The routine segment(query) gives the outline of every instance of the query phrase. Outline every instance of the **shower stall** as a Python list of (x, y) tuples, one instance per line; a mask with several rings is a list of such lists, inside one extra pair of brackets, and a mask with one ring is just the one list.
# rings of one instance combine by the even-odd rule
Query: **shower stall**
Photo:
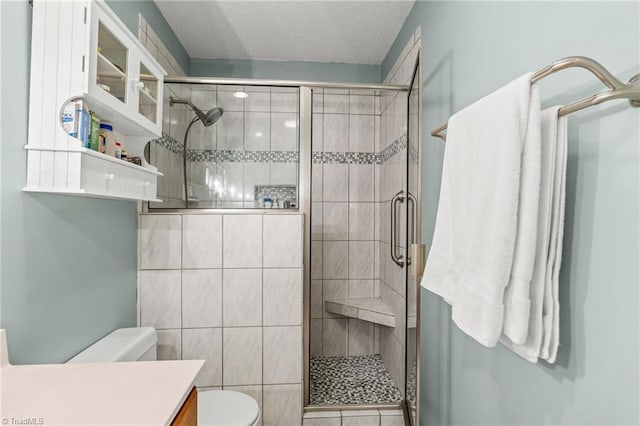
[(165, 174), (158, 182), (158, 197), (164, 202), (147, 204), (148, 211), (192, 210), (263, 214), (277, 210), (304, 213), (303, 240), (304, 263), (302, 377), (305, 412), (316, 411), (405, 407), (405, 418), (415, 425), (418, 363), (418, 285), (423, 261), (420, 246), (420, 106), (419, 67), (417, 62), (411, 86), (358, 85), (298, 82), (185, 78), (166, 79), (163, 137), (148, 144), (147, 159)]

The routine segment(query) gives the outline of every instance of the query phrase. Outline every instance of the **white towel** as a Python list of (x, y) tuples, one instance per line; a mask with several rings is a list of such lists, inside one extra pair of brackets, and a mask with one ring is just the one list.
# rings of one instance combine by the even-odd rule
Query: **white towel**
[(568, 142), (566, 117), (559, 117), (558, 122), (557, 145), (554, 180), (551, 235), (550, 242), (549, 261), (547, 265), (547, 271), (548, 277), (545, 284), (545, 294), (543, 302), (543, 317), (544, 333), (540, 357), (550, 363), (555, 363), (559, 342), (559, 272), (561, 267), (564, 226), (564, 219), (566, 192), (566, 170), (568, 150), (567, 144)]
[(516, 239), (521, 167), (521, 161), (526, 141), (539, 135), (540, 104), (538, 87), (530, 83), (530, 72), (457, 113), (449, 119), (444, 159), (442, 184), (433, 241), (421, 285), (440, 296), (452, 305), (452, 317), (458, 327), (485, 346), (495, 346), (502, 331), (504, 310), (503, 301), (505, 288), (509, 282), (513, 264)]
[[(554, 203), (554, 197), (558, 197), (558, 192), (564, 192), (564, 175), (556, 177), (558, 165), (557, 161), (563, 162), (562, 152), (566, 150), (566, 118), (558, 118), (558, 106), (543, 110), (541, 117), (541, 151), (542, 155), (540, 189), (538, 216), (538, 228), (533, 276), (530, 288), (530, 296), (531, 306), (527, 339), (523, 344), (518, 344), (503, 335), (500, 342), (529, 361), (535, 363), (539, 358), (544, 335), (550, 333), (543, 325), (543, 300), (545, 296), (545, 290), (551, 290), (553, 263), (551, 253), (551, 240), (555, 239), (553, 246), (557, 247), (557, 235), (552, 226), (552, 222), (557, 219), (561, 212), (557, 210), (559, 206)], [(553, 299), (549, 297), (551, 304)], [(564, 166), (560, 165), (561, 171)]]
[(503, 334), (515, 343), (525, 343), (528, 334), (530, 313), (530, 288), (534, 267), (538, 234), (538, 217), (541, 175), (541, 126), (540, 105), (538, 100), (537, 108), (538, 114), (530, 114), (529, 123), (531, 130), (524, 143), (521, 168), (520, 190), (519, 195), (516, 240), (510, 279), (504, 295), (504, 313)]

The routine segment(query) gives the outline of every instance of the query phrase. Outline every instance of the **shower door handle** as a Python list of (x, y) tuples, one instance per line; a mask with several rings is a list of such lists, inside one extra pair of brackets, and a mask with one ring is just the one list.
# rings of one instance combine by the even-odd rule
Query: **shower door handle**
[(397, 244), (397, 235), (396, 231), (397, 227), (397, 203), (403, 203), (405, 199), (404, 192), (402, 190), (395, 194), (391, 201), (390, 223), (391, 227), (390, 244), (391, 245), (390, 252), (392, 260), (399, 266), (402, 268), (405, 264), (405, 262), (402, 254), (398, 255), (396, 252)]

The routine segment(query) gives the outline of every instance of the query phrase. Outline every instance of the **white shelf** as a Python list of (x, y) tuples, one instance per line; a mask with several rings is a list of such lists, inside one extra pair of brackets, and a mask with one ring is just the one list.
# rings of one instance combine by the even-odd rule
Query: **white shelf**
[(325, 300), (325, 310), (328, 312), (348, 317), (354, 318), (389, 327), (395, 327), (396, 321), (395, 315), (390, 307), (379, 298), (358, 298), (354, 299), (347, 299)]
[(101, 53), (97, 53), (97, 59), (98, 57), (97, 66), (97, 74), (99, 77), (114, 78), (126, 79), (126, 74)]

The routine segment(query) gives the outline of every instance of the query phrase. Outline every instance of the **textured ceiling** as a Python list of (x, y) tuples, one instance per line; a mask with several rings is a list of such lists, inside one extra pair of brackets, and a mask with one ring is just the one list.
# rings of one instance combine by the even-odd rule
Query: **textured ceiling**
[(413, 0), (362, 1), (358, 0), (329, 1), (317, 0), (276, 1), (264, 0), (247, 1), (243, 0), (204, 1), (184, 0), (155, 0), (156, 4), (192, 58), (308, 61), (371, 64), (380, 64), (398, 33), (413, 4)]

